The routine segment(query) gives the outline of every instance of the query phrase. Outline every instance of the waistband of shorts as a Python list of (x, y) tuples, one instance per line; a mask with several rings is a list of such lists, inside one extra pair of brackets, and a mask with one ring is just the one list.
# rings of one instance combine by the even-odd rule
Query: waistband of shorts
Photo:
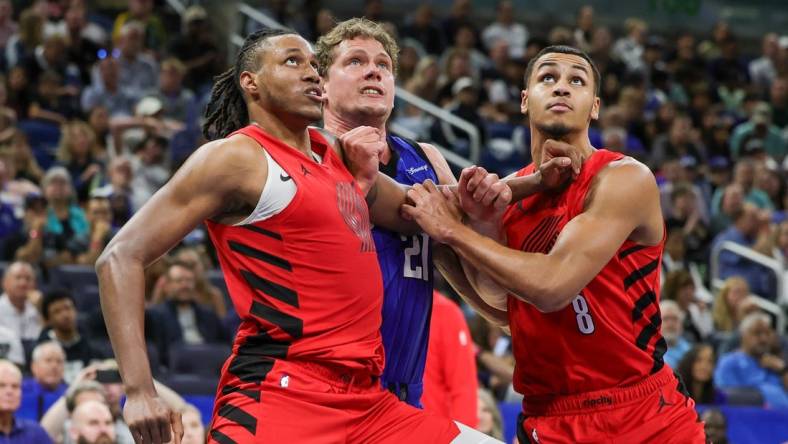
[(561, 396), (528, 396), (523, 401), (523, 413), (527, 416), (549, 416), (567, 414), (575, 414), (612, 409), (645, 398), (656, 390), (676, 380), (671, 368), (665, 364), (662, 369), (638, 382), (628, 386), (605, 389), (573, 395)]
[(304, 371), (339, 389), (347, 392), (354, 391), (364, 391), (379, 384), (380, 375), (374, 375), (365, 369), (354, 369), (338, 365), (309, 361), (291, 361), (283, 360), (279, 362), (286, 363), (285, 367), (293, 367), (298, 370)]

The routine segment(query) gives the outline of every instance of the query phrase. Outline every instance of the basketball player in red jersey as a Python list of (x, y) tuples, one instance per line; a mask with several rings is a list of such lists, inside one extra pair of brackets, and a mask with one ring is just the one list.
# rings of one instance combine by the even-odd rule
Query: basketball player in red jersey
[(555, 46), (544, 49), (528, 65), (521, 107), (529, 117), (533, 163), (515, 174), (526, 175), (542, 163), (544, 146), (558, 140), (579, 148), (585, 160), (580, 174), (561, 191), (534, 195), (509, 206), (489, 193), (479, 170), (467, 169), (461, 174), (457, 204), (466, 211), (473, 227), (462, 225), (456, 206), (449, 201), (456, 197), (428, 183), (408, 191), (415, 205), (402, 208), (435, 239), (449, 245), (459, 255), (471, 285), (490, 306), (507, 311), (516, 361), (514, 388), (524, 395), (523, 412), (518, 422), (519, 442), (570, 443), (640, 443), (649, 442), (704, 443), (703, 426), (694, 410), (694, 403), (662, 358), (667, 346), (660, 333), (659, 276), (665, 233), (655, 178), (646, 166), (618, 153), (592, 148), (588, 138), (589, 123), (599, 115), (599, 73), (588, 55), (572, 47)]
[[(216, 79), (204, 129), (209, 139), (220, 138), (199, 148), (169, 182), (119, 231), (97, 262), (103, 310), (128, 397), (123, 414), (137, 443), (162, 443), (181, 436), (180, 418), (164, 406), (153, 388), (143, 335), (144, 269), (205, 220), (241, 322), (231, 355), (222, 370), (209, 437), (210, 443), (318, 443), (335, 442), (420, 443), (479, 442), (487, 437), (476, 432), (462, 434), (453, 422), (413, 408), (381, 388), (377, 380), (385, 362), (380, 334), (382, 286), (363, 190), (375, 189), (378, 196), (395, 196), (390, 207), (375, 205), (388, 219), (371, 212), (374, 222), (398, 221), (399, 204), (406, 198), (403, 189), (378, 177), (378, 153), (362, 141), (344, 140), (355, 148), (343, 152), (328, 145), (321, 135), (307, 126), (321, 119), (322, 99), (314, 52), (308, 42), (293, 32), (264, 30), (248, 36), (233, 68)], [(353, 174), (342, 164), (343, 155)]]

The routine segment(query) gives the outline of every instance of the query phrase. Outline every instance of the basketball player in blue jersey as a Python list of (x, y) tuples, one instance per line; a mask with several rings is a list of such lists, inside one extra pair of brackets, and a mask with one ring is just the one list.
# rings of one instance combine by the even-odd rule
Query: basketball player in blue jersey
[[(393, 108), (398, 47), (395, 41), (380, 25), (363, 18), (355, 18), (340, 23), (317, 42), (316, 50), (325, 98), (323, 111), (324, 129), (337, 137), (341, 143), (380, 142), (385, 144), (380, 157), (380, 171), (404, 185), (420, 184), (427, 180), (444, 185), (456, 185), (456, 180), (446, 161), (436, 148), (431, 145), (388, 134), (386, 124)], [(379, 227), (372, 228), (384, 285), (383, 320), (381, 328), (386, 357), (381, 383), (401, 400), (421, 408), (422, 381), (426, 358), (432, 302), (433, 278), (432, 246), (429, 237), (414, 225), (414, 231), (408, 235), (392, 231)], [(539, 173), (508, 183), (515, 197), (522, 197), (541, 190), (546, 183), (546, 176), (563, 176), (579, 169), (579, 159), (571, 146), (555, 144), (551, 162)], [(472, 298), (466, 301), (487, 319), (499, 319), (506, 314), (489, 312), (489, 305), (472, 300), (475, 293), (467, 284), (462, 296)], [(481, 181), (498, 182), (498, 176), (491, 174), (478, 174)], [(371, 208), (375, 206), (372, 190), (367, 200)], [(455, 275), (451, 284), (458, 285)]]

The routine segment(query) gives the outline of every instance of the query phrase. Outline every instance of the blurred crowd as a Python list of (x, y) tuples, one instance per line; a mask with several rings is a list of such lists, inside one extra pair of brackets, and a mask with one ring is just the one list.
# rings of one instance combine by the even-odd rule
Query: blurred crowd
[[(662, 35), (641, 18), (629, 18), (619, 27), (600, 26), (590, 5), (581, 8), (550, 29), (529, 27), (510, 1), (496, 2), (493, 21), (480, 22), (470, 0), (457, 0), (441, 15), (426, 3), (409, 13), (375, 0), (365, 0), (362, 15), (385, 24), (401, 47), (396, 81), (400, 87), (471, 123), (481, 137), (480, 163), (504, 176), (530, 162), (528, 119), (519, 112), (526, 63), (546, 45), (565, 44), (587, 50), (601, 71), (601, 114), (590, 130), (592, 145), (632, 155), (652, 168), (660, 186), (667, 233), (661, 299), (662, 331), (669, 347), (664, 360), (680, 373), (690, 393), (701, 404), (747, 404), (788, 408), (788, 357), (782, 276), (788, 254), (788, 175), (788, 35), (765, 33), (759, 43), (742, 39), (728, 23)], [(151, 0), (120, 2), (78, 0), (0, 1), (0, 261), (4, 262), (0, 305), (0, 355), (17, 366), (0, 365), (0, 436), (23, 427), (7, 418), (23, 418), (38, 422), (55, 442), (78, 441), (88, 418), (105, 418), (114, 438), (131, 442), (118, 412), (122, 391), (101, 315), (92, 265), (110, 239), (203, 140), (199, 128), (214, 76), (226, 68), (233, 49), (218, 35), (203, 6), (189, 6), (181, 16)], [(197, 228), (172, 252), (146, 271), (146, 335), (155, 371), (173, 406), (190, 416), (200, 443), (200, 414), (177, 394), (189, 386), (170, 377), (195, 370), (184, 349), (198, 347), (211, 363), (225, 354), (239, 321), (229, 302), (206, 232)], [(511, 387), (513, 368), (510, 337), (465, 309), (480, 371), (479, 429), (500, 436), (502, 428), (498, 402), (518, 400)], [(464, 157), (473, 153), (470, 134), (398, 98), (391, 124), (411, 137), (438, 144)], [(315, 41), (339, 19), (326, 2), (307, 0), (304, 5), (278, 0), (265, 2), (260, 11)], [(748, 256), (720, 247), (727, 241), (745, 248)], [(710, 411), (708, 422), (719, 425), (719, 412)], [(239, 24), (247, 33), (260, 26), (251, 22)], [(21, 391), (17, 401), (3, 390)]]

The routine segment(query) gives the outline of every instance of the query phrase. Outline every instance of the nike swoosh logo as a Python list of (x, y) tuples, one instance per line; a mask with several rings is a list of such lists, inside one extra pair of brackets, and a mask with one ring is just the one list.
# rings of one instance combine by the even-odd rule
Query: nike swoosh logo
[(293, 179), (291, 178), (293, 177), (287, 176), (283, 175), (285, 174), (280, 174), (280, 177), (281, 181), (285, 182)]

